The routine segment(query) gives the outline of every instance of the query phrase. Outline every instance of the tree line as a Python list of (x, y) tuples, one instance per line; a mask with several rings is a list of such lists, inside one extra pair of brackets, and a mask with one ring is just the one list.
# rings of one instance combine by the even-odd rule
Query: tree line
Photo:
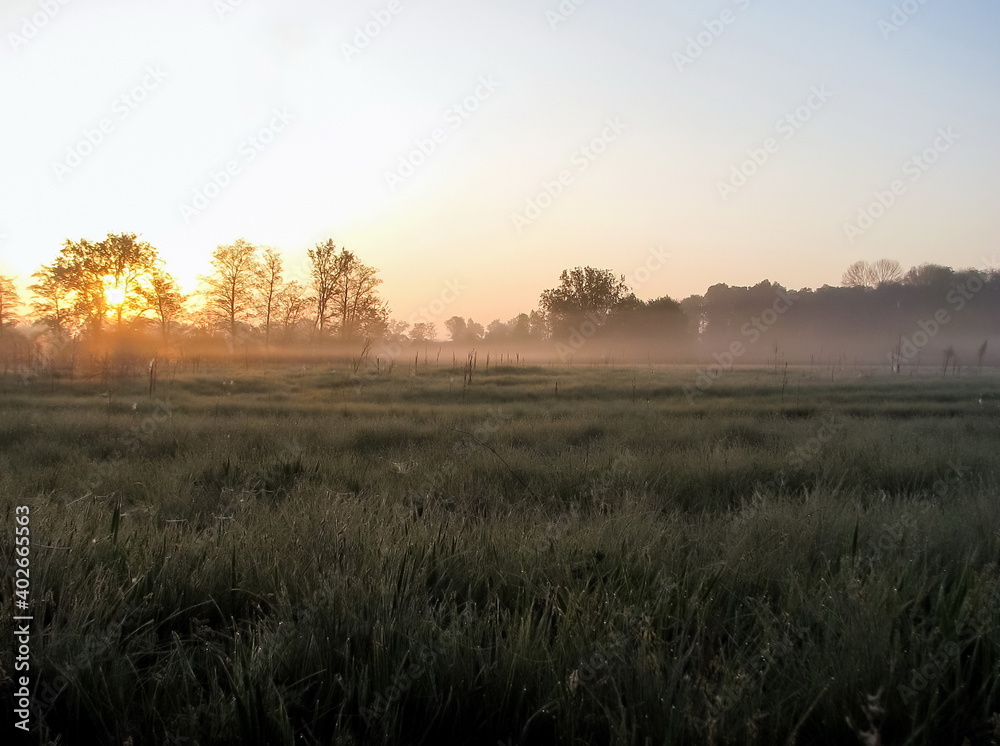
[[(746, 362), (783, 357), (800, 360), (849, 351), (870, 359), (881, 354), (890, 339), (899, 347), (912, 326), (950, 308), (946, 338), (958, 335), (986, 340), (1000, 331), (1000, 273), (996, 270), (956, 270), (940, 265), (923, 265), (904, 271), (897, 261), (855, 262), (844, 272), (839, 286), (793, 291), (766, 280), (753, 287), (712, 286), (703, 294), (677, 301), (669, 297), (640, 300), (622, 277), (605, 268), (577, 267), (562, 271), (555, 286), (541, 292), (537, 307), (505, 321), (496, 319), (487, 324), (454, 315), (441, 322), (450, 341), (465, 346), (554, 345), (564, 362), (583, 351), (645, 352), (650, 360), (700, 360), (743, 336), (756, 344)], [(391, 318), (389, 305), (380, 295), (379, 271), (330, 239), (307, 250), (308, 272), (303, 280), (288, 279), (282, 252), (241, 239), (216, 247), (195, 294), (186, 295), (166, 269), (157, 249), (133, 234), (109, 234), (103, 241), (67, 240), (53, 261), (33, 273), (27, 314), (20, 315), (21, 300), (12, 278), (0, 276), (0, 352), (27, 341), (78, 342), (93, 345), (125, 337), (146, 339), (161, 347), (201, 339), (233, 347), (273, 348), (364, 342), (402, 343), (435, 341), (440, 331), (432, 319), (409, 324)], [(780, 294), (789, 311), (769, 321), (766, 310)]]
[(67, 240), (54, 261), (33, 273), (29, 315), (20, 319), (15, 311), (21, 301), (11, 278), (0, 277), (0, 311), (4, 328), (20, 323), (33, 324), (60, 340), (74, 338), (99, 340), (110, 335), (156, 333), (165, 342), (178, 335), (198, 333), (223, 336), (230, 341), (259, 341), (266, 345), (299, 341), (301, 337), (347, 340), (384, 334), (388, 327), (388, 305), (379, 298), (377, 289), (381, 282), (375, 269), (363, 263), (355, 254), (328, 241), (308, 250), (310, 279), (308, 285), (286, 278), (284, 258), (278, 250), (239, 239), (232, 244), (218, 246), (211, 255), (210, 272), (200, 277), (197, 294), (186, 296), (166, 269), (156, 249), (133, 234), (111, 234), (100, 242)]

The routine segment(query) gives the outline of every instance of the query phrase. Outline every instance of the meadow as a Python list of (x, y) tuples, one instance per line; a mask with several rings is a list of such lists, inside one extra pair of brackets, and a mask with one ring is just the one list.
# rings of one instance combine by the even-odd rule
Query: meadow
[[(0, 377), (0, 508), (5, 546), (13, 547), (16, 505), (29, 505), (31, 518), (32, 744), (79, 744), (636, 744), (995, 744), (1000, 742), (1000, 408), (981, 392), (1000, 392), (1000, 371), (900, 376), (864, 368), (745, 368), (728, 371), (692, 398), (683, 392), (697, 377), (694, 367), (505, 365), (469, 370), (434, 363), (355, 371), (350, 363), (266, 365), (242, 361), (198, 367), (163, 366), (153, 392), (143, 376), (119, 380)], [(0, 655), (0, 691), (12, 702), (15, 674), (10, 645)], [(5, 583), (2, 634), (11, 639), (13, 580)], [(14, 578), (14, 552), (4, 552), (5, 574)]]

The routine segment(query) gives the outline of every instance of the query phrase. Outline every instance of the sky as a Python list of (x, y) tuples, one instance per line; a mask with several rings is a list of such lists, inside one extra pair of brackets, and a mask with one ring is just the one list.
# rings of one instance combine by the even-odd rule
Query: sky
[(666, 2), (593, 0), (383, 0), (364, 2), (185, 0), (154, 4), (114, 0), (4, 0), (0, 10), (0, 271), (25, 286), (39, 266), (52, 261), (65, 241), (134, 232), (156, 247), (185, 290), (193, 291), (216, 246), (242, 239), (283, 250), (289, 278), (307, 278), (306, 248), (330, 239), (379, 269), (392, 317), (407, 321), (437, 301), (439, 329), (454, 314), (487, 322), (536, 308), (540, 291), (556, 285), (561, 270), (586, 264), (623, 274), (641, 299), (698, 295), (714, 284), (751, 285), (767, 278), (794, 289), (834, 284), (853, 261), (893, 257), (905, 268), (927, 262), (977, 268), (996, 253), (1000, 110), (1000, 4), (992, 0), (846, 0), (800, 3), (754, 0)]

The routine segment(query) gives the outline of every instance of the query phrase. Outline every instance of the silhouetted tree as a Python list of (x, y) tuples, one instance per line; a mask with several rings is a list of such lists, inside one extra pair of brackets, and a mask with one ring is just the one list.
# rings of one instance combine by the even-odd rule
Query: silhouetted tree
[(359, 337), (376, 337), (384, 335), (388, 328), (388, 307), (376, 291), (382, 282), (375, 269), (361, 262), (355, 254), (343, 248), (337, 249), (332, 240), (307, 251), (310, 261), (316, 311), (315, 326), (317, 333), (331, 332), (346, 340)]
[(306, 307), (309, 301), (306, 296), (306, 290), (295, 280), (283, 284), (278, 292), (275, 303), (275, 314), (281, 328), (281, 335), (283, 342), (287, 344), (294, 341), (295, 329), (304, 320)]
[(151, 275), (148, 288), (144, 292), (147, 303), (154, 313), (164, 340), (169, 339), (172, 329), (176, 324), (184, 310), (184, 306), (187, 299), (180, 291), (173, 278), (160, 268), (155, 268)]
[(880, 287), (888, 284), (901, 282), (903, 275), (901, 267), (898, 261), (887, 259), (879, 259), (870, 266), (870, 276), (873, 287)]
[(509, 340), (509, 329), (507, 324), (503, 322), (498, 318), (490, 322), (487, 326), (485, 331), (484, 338), (487, 342), (498, 343)]
[(147, 243), (139, 240), (135, 234), (110, 234), (100, 242), (67, 240), (53, 264), (42, 266), (33, 276), (38, 280), (30, 289), (38, 298), (36, 311), (42, 320), (60, 330), (73, 326), (85, 328), (94, 334), (100, 334), (106, 322), (113, 320), (117, 329), (121, 329), (124, 323), (136, 320), (149, 310), (147, 299), (151, 283), (159, 263), (157, 251)]
[(445, 321), (445, 325), (452, 340), (457, 343), (470, 344), (474, 344), (482, 340), (485, 333), (483, 326), (471, 318), (465, 319), (458, 316), (454, 316)]
[(909, 269), (903, 279), (904, 283), (917, 287), (935, 287), (941, 289), (949, 287), (953, 281), (955, 272), (952, 268), (935, 264), (926, 263)]
[(383, 335), (388, 327), (388, 308), (378, 295), (377, 290), (382, 281), (377, 275), (377, 270), (361, 262), (353, 252), (342, 249), (337, 259), (338, 268), (333, 299), (333, 318), (341, 339), (350, 339), (358, 337), (375, 337)]
[(12, 279), (8, 277), (0, 275), (0, 349), (4, 348), (4, 338), (8, 329), (16, 324), (17, 319), (16, 310), (20, 304), (20, 298)]
[(410, 337), (414, 342), (429, 341), (435, 339), (437, 333), (435, 324), (431, 322), (416, 322), (410, 331)]
[(283, 259), (280, 253), (273, 248), (265, 247), (261, 256), (258, 267), (259, 275), (257, 283), (260, 296), (260, 309), (266, 347), (270, 347), (272, 329), (277, 319), (280, 295), (283, 287)]
[(211, 262), (212, 272), (199, 278), (203, 285), (202, 294), (205, 302), (202, 312), (206, 324), (211, 328), (221, 328), (227, 331), (230, 342), (235, 342), (240, 324), (247, 322), (257, 314), (256, 300), (259, 291), (260, 267), (257, 247), (243, 239), (238, 239), (234, 244), (218, 246), (213, 253)]
[(858, 261), (851, 265), (842, 276), (841, 284), (846, 287), (863, 287), (876, 288), (887, 284), (901, 282), (904, 274), (898, 261), (887, 259), (881, 259), (870, 264), (866, 261)]
[(35, 297), (32, 303), (32, 315), (48, 328), (58, 341), (74, 334), (77, 330), (71, 310), (73, 306), (72, 292), (62, 280), (64, 269), (57, 264), (44, 268), (33, 275), (37, 282), (28, 287)]
[(337, 289), (337, 284), (341, 267), (338, 257), (337, 248), (331, 239), (307, 251), (310, 262), (310, 271), (315, 309), (314, 324), (316, 332), (322, 335), (328, 325), (332, 311), (332, 302)]
[(543, 291), (540, 297), (540, 307), (554, 336), (565, 336), (588, 316), (602, 323), (610, 311), (624, 299), (629, 291), (624, 276), (616, 277), (610, 270), (588, 267), (562, 271), (558, 287)]
[(644, 338), (650, 341), (679, 340), (688, 332), (688, 319), (678, 302), (666, 296), (646, 302), (631, 294), (626, 298), (613, 310), (606, 328), (606, 332), (628, 337)]
[(466, 333), (466, 323), (464, 318), (457, 316), (453, 316), (445, 321), (445, 326), (453, 342), (459, 342), (464, 341)]

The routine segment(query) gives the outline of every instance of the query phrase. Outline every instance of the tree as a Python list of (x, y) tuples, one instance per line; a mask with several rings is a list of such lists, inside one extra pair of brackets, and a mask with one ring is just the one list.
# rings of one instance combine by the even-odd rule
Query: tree
[(903, 280), (901, 265), (897, 261), (888, 259), (880, 259), (871, 264), (862, 260), (851, 265), (842, 277), (841, 284), (846, 287), (863, 287), (876, 288), (893, 283), (897, 283)]
[(148, 310), (147, 297), (150, 282), (159, 262), (157, 251), (147, 243), (139, 240), (135, 234), (109, 234), (104, 240), (95, 243), (84, 239), (76, 242), (67, 240), (52, 265), (46, 265), (33, 275), (39, 281), (30, 288), (40, 300), (37, 309), (43, 320), (61, 330), (69, 326), (84, 328), (96, 335), (100, 335), (106, 322), (113, 320), (117, 329), (121, 329), (127, 319), (136, 320)]
[(436, 327), (433, 322), (416, 322), (413, 326), (410, 332), (411, 339), (416, 342), (427, 341), (431, 341), (435, 339), (437, 334)]
[(480, 323), (476, 322), (470, 317), (466, 322), (466, 338), (469, 343), (475, 343), (482, 340), (485, 333), (484, 327)]
[(529, 314), (528, 326), (529, 328), (529, 338), (536, 340), (541, 340), (546, 338), (548, 326), (544, 316), (538, 310), (532, 310)]
[(266, 247), (263, 252), (259, 265), (258, 289), (260, 294), (260, 308), (262, 317), (265, 340), (265, 346), (269, 347), (270, 343), (272, 327), (277, 315), (279, 299), (283, 284), (283, 260), (281, 254), (272, 248)]
[(466, 323), (464, 318), (457, 316), (453, 316), (445, 321), (445, 326), (453, 342), (463, 342), (466, 334)]
[(874, 287), (880, 287), (888, 284), (901, 282), (903, 275), (901, 267), (898, 261), (887, 259), (879, 259), (871, 265), (870, 270), (871, 280)]
[(33, 275), (38, 281), (29, 287), (35, 298), (32, 303), (32, 313), (40, 321), (60, 340), (72, 335), (76, 330), (70, 310), (72, 307), (71, 292), (62, 280), (63, 270), (57, 265), (43, 269)]
[(396, 319), (390, 319), (388, 323), (388, 336), (394, 340), (397, 340), (404, 336), (411, 325), (407, 322)]
[(863, 260), (859, 260), (851, 265), (844, 273), (841, 280), (841, 285), (845, 287), (869, 287), (869, 280), (868, 263)]
[(238, 239), (233, 245), (219, 245), (213, 253), (211, 263), (213, 273), (199, 277), (203, 287), (202, 294), (205, 301), (202, 311), (205, 321), (211, 328), (225, 328), (231, 342), (235, 342), (240, 324), (248, 321), (256, 314), (255, 300), (259, 289), (260, 267), (257, 247), (243, 239)]
[(371, 337), (383, 335), (388, 327), (388, 308), (378, 295), (377, 288), (382, 282), (374, 268), (364, 264), (352, 252), (342, 249), (338, 259), (338, 271), (335, 285), (336, 293), (334, 297), (333, 314), (339, 335), (344, 340), (360, 337)]
[(322, 335), (330, 319), (332, 300), (336, 291), (336, 286), (340, 269), (336, 247), (331, 239), (324, 244), (318, 244), (307, 252), (310, 263), (310, 274), (312, 282), (316, 307), (314, 322), (316, 331)]
[(361, 262), (356, 255), (342, 247), (339, 251), (331, 239), (307, 251), (311, 264), (310, 272), (312, 279), (316, 307), (315, 330), (321, 334), (327, 331), (335, 333), (343, 340), (366, 336), (371, 337), (384, 335), (388, 327), (388, 305), (380, 299), (377, 290), (382, 281), (377, 275), (377, 270)]
[(513, 341), (525, 341), (529, 339), (531, 335), (531, 320), (529, 315), (525, 313), (520, 313), (515, 317), (508, 321), (506, 325), (509, 338)]
[(926, 263), (909, 269), (902, 281), (915, 287), (934, 288), (947, 288), (954, 282), (955, 272), (951, 267)]
[(304, 317), (307, 300), (304, 289), (297, 281), (290, 281), (282, 286), (277, 296), (275, 309), (282, 331), (282, 338), (285, 343), (292, 341), (294, 329)]
[(485, 332), (483, 326), (471, 318), (467, 319), (455, 316), (445, 321), (445, 325), (448, 330), (453, 342), (473, 344), (482, 340)]
[(552, 335), (561, 337), (568, 335), (574, 326), (583, 322), (586, 317), (593, 317), (597, 323), (603, 322), (612, 309), (620, 303), (629, 292), (623, 275), (618, 279), (610, 270), (588, 267), (565, 270), (561, 273), (559, 287), (543, 291), (539, 305), (547, 321)]
[(0, 275), (0, 349), (4, 349), (4, 336), (7, 328), (15, 325), (17, 319), (16, 310), (20, 304), (20, 298), (12, 279), (8, 277)]
[(160, 268), (155, 268), (152, 273), (146, 296), (147, 303), (153, 311), (159, 324), (161, 336), (165, 341), (169, 338), (172, 328), (177, 322), (184, 309), (184, 305), (187, 299), (180, 291), (174, 279)]
[(651, 341), (665, 341), (678, 342), (688, 333), (689, 322), (681, 304), (667, 296), (647, 301), (643, 301), (630, 294), (615, 308), (609, 320), (608, 328), (618, 335), (625, 337), (641, 338)]
[(700, 295), (692, 295), (680, 302), (681, 309), (687, 318), (691, 320), (692, 326), (692, 333), (697, 337), (703, 333), (708, 323), (708, 316), (706, 312), (706, 305), (705, 298)]
[(488, 341), (494, 343), (499, 343), (508, 340), (510, 336), (510, 329), (506, 323), (497, 318), (490, 322), (487, 326), (484, 338)]

